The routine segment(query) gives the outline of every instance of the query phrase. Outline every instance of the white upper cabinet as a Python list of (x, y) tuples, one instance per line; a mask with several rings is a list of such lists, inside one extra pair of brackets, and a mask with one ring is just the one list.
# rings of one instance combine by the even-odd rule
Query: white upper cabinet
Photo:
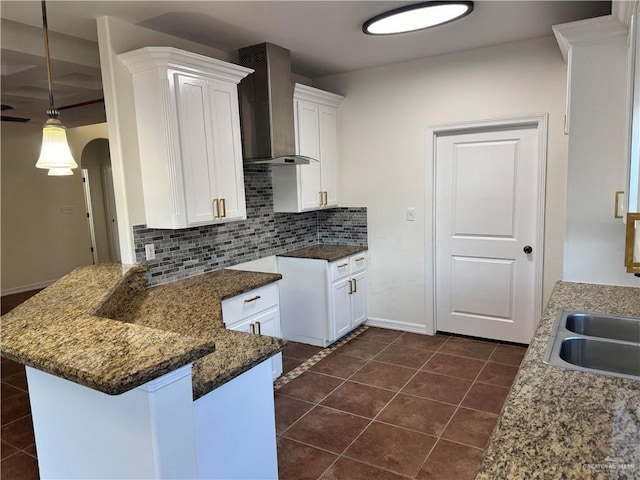
[(237, 84), (253, 70), (244, 67), (169, 47), (146, 47), (119, 55), (119, 59), (131, 70), (133, 81), (141, 168), (147, 227), (177, 229), (200, 225), (246, 219), (246, 214)]
[(286, 166), (277, 166), (272, 169), (274, 200), (274, 212), (300, 212), (338, 205), (337, 190), (338, 151), (337, 140), (337, 110), (344, 97), (296, 83), (294, 91), (294, 114), (296, 154), (313, 158), (319, 161), (308, 165)]

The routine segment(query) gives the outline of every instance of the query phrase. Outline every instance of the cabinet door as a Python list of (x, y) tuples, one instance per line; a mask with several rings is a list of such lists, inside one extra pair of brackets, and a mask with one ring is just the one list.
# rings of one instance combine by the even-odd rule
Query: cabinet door
[(242, 155), (239, 127), (240, 123), (239, 118), (237, 90), (236, 85), (217, 81), (209, 81), (209, 88), (211, 103), (212, 129), (211, 130), (213, 150), (216, 196), (221, 203), (219, 215), (223, 218), (215, 219), (220, 222), (246, 218)]
[[(280, 323), (280, 317), (279, 308), (275, 307), (271, 309), (250, 318), (255, 326), (256, 332), (260, 331), (262, 335), (266, 335), (281, 338)], [(278, 378), (282, 373), (282, 355), (279, 353), (271, 358), (272, 362), (272, 371), (274, 380)]]
[(321, 189), (326, 192), (327, 206), (333, 206), (338, 205), (337, 190), (337, 160), (338, 156), (337, 133), (337, 109), (322, 105), (319, 108), (319, 130), (320, 148)]
[[(207, 81), (180, 74), (174, 74), (175, 83), (181, 155), (184, 175), (187, 221), (189, 225), (204, 223), (211, 223), (214, 219), (213, 200), (216, 196), (213, 154), (213, 148), (211, 106), (210, 94)], [(179, 206), (182, 202), (176, 199), (174, 204)]]
[[(318, 105), (308, 102), (300, 100), (295, 100), (296, 146), (297, 154), (307, 156), (320, 161), (319, 117), (318, 116), (319, 109)], [(298, 166), (299, 172), (299, 202), (301, 210), (319, 208), (322, 188), (321, 187), (321, 178), (320, 163), (314, 162), (310, 164)]]
[(330, 302), (331, 306), (332, 340), (336, 340), (350, 331), (351, 327), (350, 283), (347, 278), (338, 282), (333, 283), (331, 287)]
[(366, 279), (365, 272), (360, 273), (352, 276), (353, 292), (350, 297), (351, 303), (351, 328), (355, 328), (361, 324), (367, 319), (366, 306)]
[(251, 333), (250, 325), (254, 322), (253, 317), (247, 318), (232, 324), (226, 324), (226, 328), (230, 330), (238, 331), (242, 332)]

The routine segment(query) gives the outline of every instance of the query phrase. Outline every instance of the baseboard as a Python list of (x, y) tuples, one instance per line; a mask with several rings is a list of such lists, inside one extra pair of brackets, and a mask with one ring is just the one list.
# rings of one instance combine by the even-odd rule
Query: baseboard
[(45, 288), (53, 283), (59, 279), (53, 279), (47, 281), (15, 287), (7, 289), (1, 289), (0, 295), (3, 296), (15, 294), (33, 290)]
[(426, 326), (405, 322), (380, 318), (368, 317), (365, 323), (368, 327), (369, 326), (392, 329), (397, 330), (414, 333), (428, 334)]

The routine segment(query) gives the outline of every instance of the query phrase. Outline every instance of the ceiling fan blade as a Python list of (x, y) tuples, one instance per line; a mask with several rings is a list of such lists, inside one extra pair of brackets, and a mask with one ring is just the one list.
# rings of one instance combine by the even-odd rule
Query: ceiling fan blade
[(75, 108), (86, 106), (99, 103), (104, 103), (104, 98), (99, 98), (101, 99), (97, 99), (78, 103), (70, 105), (59, 107), (58, 108), (59, 111)]
[(8, 116), (3, 115), (1, 116), (0, 117), (0, 121), (5, 122), (12, 122), (23, 123), (28, 122), (31, 120), (29, 118), (25, 118)]

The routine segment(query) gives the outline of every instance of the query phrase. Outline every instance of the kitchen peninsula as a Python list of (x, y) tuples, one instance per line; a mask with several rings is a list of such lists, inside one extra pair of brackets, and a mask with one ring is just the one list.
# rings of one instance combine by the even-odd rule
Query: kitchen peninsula
[[(279, 274), (221, 270), (146, 290), (145, 267), (103, 264), (76, 269), (2, 318), (1, 355), (27, 365), (27, 370), (41, 476), (47, 478), (224, 478), (241, 473), (248, 477), (277, 478), (271, 363), (268, 359), (282, 350), (287, 342), (276, 338), (248, 334), (223, 328), (221, 301), (280, 280)], [(246, 459), (237, 449), (250, 449), (253, 459)]]

